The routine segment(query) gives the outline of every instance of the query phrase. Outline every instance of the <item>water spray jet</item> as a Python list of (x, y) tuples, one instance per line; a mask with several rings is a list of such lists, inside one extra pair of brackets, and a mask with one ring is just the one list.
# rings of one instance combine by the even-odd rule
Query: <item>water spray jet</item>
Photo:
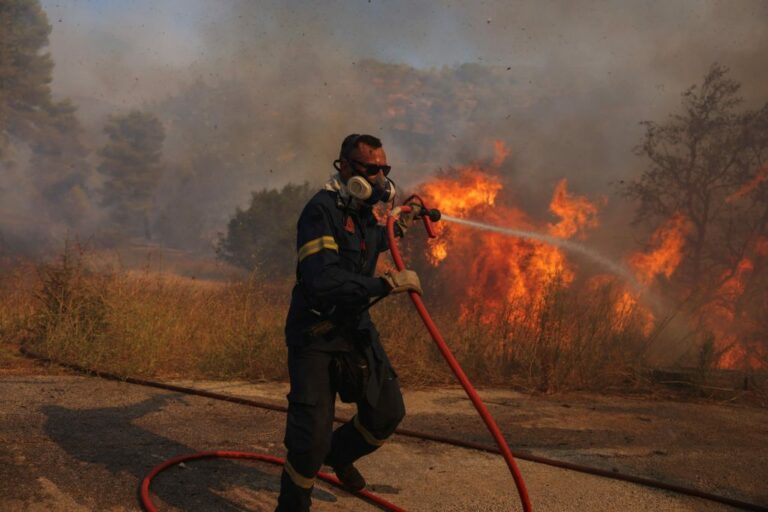
[(484, 230), (498, 233), (513, 237), (535, 240), (560, 247), (566, 250), (583, 255), (611, 271), (612, 273), (621, 277), (638, 293), (645, 294), (643, 287), (635, 278), (628, 269), (618, 263), (581, 244), (568, 240), (537, 232), (499, 226), (442, 214), (441, 220)]

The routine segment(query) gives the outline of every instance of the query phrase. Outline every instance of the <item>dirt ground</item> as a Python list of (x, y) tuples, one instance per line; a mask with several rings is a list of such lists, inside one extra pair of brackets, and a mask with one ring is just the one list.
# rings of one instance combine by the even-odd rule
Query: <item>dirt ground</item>
[[(213, 449), (257, 451), (283, 456), (284, 414), (203, 398), (30, 366), (19, 370), (0, 371), (0, 511), (138, 511), (137, 488), (142, 477), (155, 465), (175, 455)], [(752, 407), (578, 394), (551, 396), (531, 396), (504, 390), (480, 390), (513, 449), (688, 486), (767, 506), (768, 498), (768, 410)], [(501, 456), (396, 436), (379, 451), (358, 464), (376, 493), (408, 510), (441, 511), (520, 510), (512, 479)], [(154, 500), (160, 510), (229, 511), (273, 511), (279, 485), (278, 468), (263, 463), (208, 459), (173, 468), (160, 475), (153, 484)], [(735, 509), (694, 498), (533, 463), (519, 461), (536, 511), (726, 511)], [(491, 445), (492, 441), (460, 387), (444, 389), (405, 391), (408, 414), (403, 427)], [(231, 382), (179, 382), (223, 393), (285, 403), (286, 385)], [(321, 484), (315, 489), (313, 510), (375, 510), (343, 491)], [(342, 405), (338, 415), (351, 415), (351, 408)]]

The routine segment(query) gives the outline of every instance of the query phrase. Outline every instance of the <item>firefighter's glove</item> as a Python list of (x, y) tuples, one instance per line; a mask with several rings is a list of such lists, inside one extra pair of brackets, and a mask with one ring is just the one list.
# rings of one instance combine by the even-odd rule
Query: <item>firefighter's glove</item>
[(389, 293), (400, 293), (408, 291), (414, 291), (419, 294), (423, 293), (418, 275), (412, 270), (405, 269), (401, 271), (387, 272), (382, 277), (390, 287)]
[(397, 219), (395, 223), (398, 231), (399, 237), (403, 237), (416, 219), (421, 211), (421, 205), (414, 203), (407, 205), (411, 207), (411, 211), (407, 213), (399, 213), (399, 207), (395, 210), (398, 212)]

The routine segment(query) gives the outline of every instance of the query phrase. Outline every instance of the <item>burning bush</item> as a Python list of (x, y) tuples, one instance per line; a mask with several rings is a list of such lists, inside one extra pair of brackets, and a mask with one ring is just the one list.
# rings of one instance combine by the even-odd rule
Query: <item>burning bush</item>
[(712, 340), (715, 359), (720, 367), (768, 367), (768, 332), (760, 319), (765, 318), (768, 231), (768, 104), (757, 110), (737, 110), (743, 100), (738, 96), (739, 84), (729, 78), (727, 68), (715, 64), (700, 85), (693, 86), (682, 94), (682, 113), (673, 116), (665, 123), (646, 122), (646, 135), (636, 151), (650, 161), (649, 169), (625, 188), (626, 195), (638, 202), (637, 221), (656, 226), (665, 223), (679, 224), (673, 250), (678, 254), (664, 273), (668, 279), (663, 291), (687, 315), (701, 343)]
[(445, 172), (420, 185), (419, 192), (428, 204), (445, 214), (512, 228), (522, 236), (510, 237), (495, 232), (479, 231), (457, 224), (438, 223), (439, 236), (423, 247), (423, 255), (417, 247), (409, 250), (412, 263), (425, 277), (430, 296), (444, 298), (444, 324), (452, 326), (449, 339), (470, 371), (498, 381), (516, 381), (546, 391), (567, 388), (589, 388), (632, 379), (644, 361), (646, 315), (637, 303), (620, 305), (625, 291), (624, 284), (606, 276), (601, 280), (580, 271), (556, 242), (585, 237), (589, 230), (598, 227), (598, 212), (605, 199), (592, 200), (569, 193), (565, 179), (557, 184), (549, 210), (560, 219), (556, 222), (537, 221), (518, 208), (497, 201), (504, 184), (492, 169), (503, 161), (498, 144), (493, 164), (485, 166), (479, 163)]
[[(657, 227), (644, 249), (627, 255), (623, 266), (575, 242), (599, 227), (598, 213), (605, 199), (592, 200), (569, 193), (565, 179), (556, 184), (549, 211), (560, 218), (557, 222), (537, 221), (515, 206), (497, 201), (504, 184), (493, 168), (504, 159), (497, 155), (492, 165), (475, 164), (445, 172), (421, 184), (419, 191), (429, 205), (440, 209), (444, 214), (512, 229), (513, 237), (495, 232), (477, 231), (460, 224), (439, 224), (439, 238), (429, 241), (423, 256), (412, 250), (413, 263), (425, 277), (433, 293), (448, 299), (460, 322), (496, 326), (491, 330), (516, 333), (515, 337), (501, 336), (497, 342), (513, 353), (526, 346), (539, 357), (531, 367), (541, 366), (539, 376), (545, 379), (549, 325), (552, 318), (551, 304), (562, 318), (557, 329), (557, 351), (581, 343), (585, 326), (591, 324), (592, 312), (601, 310), (603, 317), (595, 331), (601, 331), (601, 347), (611, 339), (623, 339), (621, 349), (645, 357), (655, 343), (655, 363), (757, 368), (767, 367), (766, 346), (768, 335), (759, 309), (766, 305), (765, 267), (768, 243), (763, 235), (742, 241), (745, 253), (732, 268), (720, 267), (715, 289), (705, 293), (706, 283), (689, 288), (692, 248), (699, 224), (678, 210)], [(576, 263), (564, 249), (577, 249), (605, 267), (599, 270)], [(607, 294), (598, 291), (607, 286), (612, 291)], [(684, 345), (681, 339), (694, 340)]]

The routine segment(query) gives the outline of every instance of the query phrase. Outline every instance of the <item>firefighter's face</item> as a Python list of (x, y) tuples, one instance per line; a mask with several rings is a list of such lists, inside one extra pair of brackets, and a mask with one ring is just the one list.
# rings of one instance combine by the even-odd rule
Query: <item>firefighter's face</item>
[(385, 174), (384, 168), (388, 173), (388, 166), (385, 152), (383, 148), (374, 148), (361, 142), (350, 154), (349, 160), (343, 159), (341, 163), (339, 172), (343, 182), (345, 182), (351, 177), (355, 175), (365, 176), (372, 184), (384, 182)]

